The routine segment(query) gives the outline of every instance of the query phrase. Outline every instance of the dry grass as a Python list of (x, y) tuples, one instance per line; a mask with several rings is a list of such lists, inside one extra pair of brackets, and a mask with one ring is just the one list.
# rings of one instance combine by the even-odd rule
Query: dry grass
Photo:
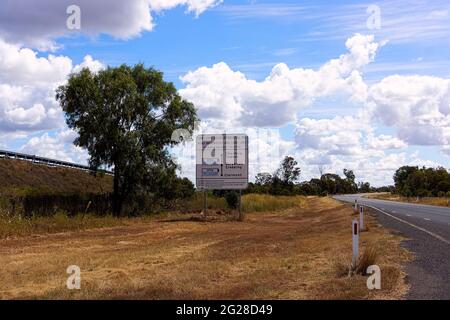
[(378, 255), (377, 251), (373, 246), (369, 245), (367, 245), (362, 255), (359, 257), (357, 265), (355, 271), (358, 275), (359, 274), (365, 275), (369, 266), (374, 265), (376, 264), (377, 256)]
[[(380, 226), (368, 215), (367, 220), (371, 230), (362, 234), (361, 252), (369, 242), (377, 251), (377, 262), (382, 272), (382, 290), (369, 291), (366, 286), (366, 277), (359, 275), (351, 277), (337, 275), (335, 267), (338, 258), (344, 262), (351, 261), (351, 208), (329, 198), (309, 198), (298, 206), (277, 212), (247, 213), (245, 222), (199, 222), (174, 219), (170, 217), (153, 220), (128, 220), (124, 226), (49, 235), (25, 237), (0, 241), (0, 298), (93, 299), (286, 299), (395, 299), (403, 297), (407, 289), (404, 283), (404, 275), (399, 264), (409, 259), (409, 254), (399, 246), (400, 237), (392, 234)], [(67, 266), (76, 264), (81, 268), (81, 290), (69, 290), (65, 287)]]
[[(73, 217), (69, 217), (62, 212), (50, 217), (43, 216), (23, 217), (19, 215), (10, 215), (3, 209), (0, 202), (0, 239), (7, 238), (24, 236), (32, 234), (34, 235), (55, 233), (71, 231), (78, 231), (90, 229), (116, 226), (127, 225), (131, 223), (143, 222), (157, 219), (170, 217), (177, 220), (189, 220), (200, 221), (205, 219), (200, 213), (203, 207), (203, 194), (197, 193), (185, 209), (180, 212), (163, 212), (159, 214), (144, 215), (139, 217), (131, 218), (118, 218), (111, 215), (99, 216), (88, 214), (80, 214)], [(242, 197), (243, 206), (242, 208), (243, 212), (259, 212), (270, 211), (274, 212), (296, 207), (302, 207), (306, 201), (306, 197), (290, 197), (249, 194)], [(208, 214), (207, 221), (227, 221), (236, 220), (238, 215), (237, 211), (228, 210), (224, 198), (208, 197)]]
[(0, 188), (0, 195), (20, 195), (31, 192), (48, 193), (72, 193), (76, 192), (93, 193), (102, 193), (112, 191), (112, 177), (105, 175), (96, 177), (93, 175), (83, 171), (68, 168), (52, 167), (29, 163), (31, 162), (0, 158), (0, 181), (2, 181)]
[(379, 193), (375, 194), (366, 195), (370, 198), (385, 200), (396, 201), (410, 203), (423, 204), (439, 206), (450, 207), (450, 197), (420, 197), (422, 198), (414, 197), (403, 197), (398, 195), (387, 193)]
[[(276, 196), (261, 194), (247, 194), (242, 196), (242, 212), (262, 212), (283, 210), (294, 207), (301, 207), (305, 202), (307, 198), (303, 196)], [(209, 195), (207, 198), (207, 205), (208, 209), (216, 210), (225, 209), (228, 207), (224, 198), (219, 198)], [(194, 198), (192, 200), (188, 205), (188, 209), (195, 210), (203, 210), (204, 197), (203, 193), (200, 192), (195, 194)]]
[(259, 212), (272, 211), (283, 210), (295, 207), (301, 207), (305, 206), (306, 202), (306, 198), (302, 196), (276, 196), (257, 194), (250, 194), (242, 197), (242, 210), (245, 212)]
[(4, 215), (0, 214), (0, 239), (24, 236), (54, 233), (72, 231), (79, 231), (87, 229), (107, 227), (123, 225), (130, 219), (116, 218), (108, 215), (101, 217), (90, 215), (78, 215), (74, 217), (69, 217), (64, 213), (59, 213), (51, 217), (38, 217), (24, 218), (19, 215), (14, 216)]
[[(202, 210), (204, 205), (204, 196), (202, 192), (197, 192), (193, 198), (188, 205), (187, 209), (192, 210)], [(220, 198), (209, 196), (207, 198), (207, 205), (208, 209), (223, 209), (227, 207), (226, 202), (224, 198)]]

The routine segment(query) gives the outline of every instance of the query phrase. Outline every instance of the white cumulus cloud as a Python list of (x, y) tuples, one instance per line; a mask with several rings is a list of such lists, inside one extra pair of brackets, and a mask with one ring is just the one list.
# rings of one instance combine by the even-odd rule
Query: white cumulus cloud
[(362, 78), (361, 69), (373, 60), (380, 44), (375, 42), (373, 36), (366, 36), (357, 34), (345, 42), (348, 52), (335, 59), (329, 61), (317, 70), (300, 68), (290, 69), (285, 63), (276, 64), (264, 81), (257, 81), (249, 79), (241, 72), (232, 70), (225, 62), (218, 63), (210, 67), (202, 67), (185, 75), (181, 79), (186, 86), (179, 91), (183, 97), (195, 103), (202, 118), (224, 120), (237, 124), (252, 126), (280, 126), (295, 121), (299, 110), (312, 105), (317, 98), (335, 95), (347, 95), (350, 100), (363, 101), (367, 94), (367, 87)]
[(374, 118), (380, 121), (385, 125), (395, 127), (397, 130), (399, 138), (411, 145), (446, 145), (450, 144), (450, 80), (437, 77), (415, 75), (413, 76), (407, 76), (393, 75), (385, 78), (371, 86), (368, 95), (368, 102), (369, 110), (372, 114)]
[[(25, 45), (43, 50), (53, 49), (58, 46), (56, 42), (57, 38), (80, 33), (90, 36), (94, 36), (102, 34), (107, 34), (120, 39), (127, 39), (138, 36), (143, 32), (152, 30), (154, 26), (152, 11), (159, 12), (170, 9), (180, 5), (186, 6), (188, 11), (199, 15), (210, 7), (218, 4), (222, 0), (94, 0), (79, 0), (75, 1), (69, 0), (41, 0), (37, 2), (32, 0), (3, 0), (0, 7), (0, 37), (9, 42)], [(71, 5), (76, 5), (80, 8), (81, 16), (80, 20), (81, 24), (80, 30), (68, 30), (67, 25), (67, 20), (72, 12), (68, 15), (67, 8)]]
[(64, 127), (64, 121), (61, 109), (55, 99), (55, 89), (66, 81), (68, 75), (72, 72), (76, 72), (85, 66), (95, 72), (103, 68), (103, 64), (87, 55), (82, 62), (74, 67), (71, 59), (64, 56), (49, 55), (45, 57), (38, 56), (37, 52), (30, 49), (10, 44), (0, 39), (0, 139), (7, 133), (13, 133), (26, 132), (31, 133), (36, 131), (58, 129)]
[(64, 129), (59, 131), (54, 135), (50, 135), (46, 133), (36, 137), (31, 138), (25, 145), (21, 147), (20, 151), (29, 154), (37, 155), (53, 159), (83, 164), (87, 164), (88, 155), (86, 151), (73, 145), (73, 142), (77, 135), (74, 131), (68, 129)]

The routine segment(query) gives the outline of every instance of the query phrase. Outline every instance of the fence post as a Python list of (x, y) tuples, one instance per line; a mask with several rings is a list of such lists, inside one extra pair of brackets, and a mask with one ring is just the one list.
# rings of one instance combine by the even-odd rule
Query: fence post
[(353, 246), (352, 247), (353, 251), (352, 260), (352, 269), (355, 269), (357, 265), (359, 256), (359, 231), (358, 222), (355, 218), (352, 223), (352, 242)]

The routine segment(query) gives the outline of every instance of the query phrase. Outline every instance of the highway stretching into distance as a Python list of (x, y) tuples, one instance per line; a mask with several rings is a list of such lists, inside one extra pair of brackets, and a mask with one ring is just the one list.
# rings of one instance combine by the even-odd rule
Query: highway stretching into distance
[(450, 208), (443, 207), (365, 198), (363, 194), (334, 196), (335, 199), (353, 204), (355, 200), (360, 204), (371, 209), (371, 213), (375, 215), (382, 225), (404, 236), (408, 240), (403, 242), (403, 246), (412, 252), (416, 259), (406, 265), (407, 281), (411, 287), (407, 299), (450, 299)]

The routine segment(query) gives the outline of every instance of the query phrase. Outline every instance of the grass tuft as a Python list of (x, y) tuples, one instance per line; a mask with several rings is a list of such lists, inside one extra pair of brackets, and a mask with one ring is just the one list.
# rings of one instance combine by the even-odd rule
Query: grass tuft
[(373, 246), (367, 246), (364, 252), (359, 259), (358, 262), (355, 272), (358, 274), (366, 275), (367, 268), (370, 266), (375, 264), (378, 256), (377, 251)]

